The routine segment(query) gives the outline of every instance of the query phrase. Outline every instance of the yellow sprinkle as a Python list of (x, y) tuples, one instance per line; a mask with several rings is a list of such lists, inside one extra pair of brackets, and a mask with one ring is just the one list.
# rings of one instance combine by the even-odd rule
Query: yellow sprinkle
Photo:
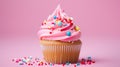
[(71, 17), (68, 19), (73, 20), (73, 18)]
[(56, 23), (60, 22), (60, 20), (56, 20)]
[(80, 30), (79, 26), (75, 26), (75, 30), (78, 31)]
[(48, 28), (51, 28), (49, 25)]

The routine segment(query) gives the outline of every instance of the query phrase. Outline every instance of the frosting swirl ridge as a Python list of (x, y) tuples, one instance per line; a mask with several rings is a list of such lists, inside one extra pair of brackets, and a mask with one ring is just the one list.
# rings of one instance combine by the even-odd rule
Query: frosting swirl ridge
[(45, 40), (53, 40), (68, 41), (72, 41), (79, 40), (81, 34), (79, 26), (76, 26), (73, 22), (73, 18), (66, 15), (66, 13), (62, 10), (61, 9), (59, 4), (58, 6), (55, 10), (52, 15), (49, 15), (48, 19), (42, 22), (42, 24), (39, 31), (38, 30), (38, 35), (40, 39)]

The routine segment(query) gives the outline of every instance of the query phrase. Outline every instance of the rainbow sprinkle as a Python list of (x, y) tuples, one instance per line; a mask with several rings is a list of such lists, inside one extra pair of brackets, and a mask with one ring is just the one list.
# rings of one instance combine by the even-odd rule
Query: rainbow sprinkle
[(95, 59), (94, 61), (91, 57), (87, 57), (86, 59), (84, 58), (80, 59), (80, 61), (76, 63), (73, 63), (67, 62), (64, 64), (56, 64), (48, 63), (42, 59), (38, 58), (34, 58), (31, 56), (27, 57), (19, 58), (16, 58), (12, 59), (12, 62), (17, 63), (19, 65), (25, 65), (38, 67), (36, 66), (40, 67), (38, 66), (42, 67), (40, 66), (45, 67), (45, 66), (50, 67), (54, 67), (63, 66), (67, 67), (65, 66), (70, 67), (68, 66), (73, 67), (77, 67), (83, 65), (90, 65), (94, 63), (95, 63)]

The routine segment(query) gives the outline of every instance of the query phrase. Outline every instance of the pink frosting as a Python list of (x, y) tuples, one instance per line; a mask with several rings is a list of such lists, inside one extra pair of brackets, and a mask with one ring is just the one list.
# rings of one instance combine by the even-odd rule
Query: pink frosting
[(38, 35), (41, 40), (55, 40), (68, 41), (72, 41), (79, 40), (81, 33), (79, 28), (78, 25), (76, 29), (76, 26), (73, 22), (73, 21), (72, 17), (67, 16), (64, 12), (63, 9), (62, 11), (59, 4), (58, 6), (53, 13), (53, 14), (48, 17), (48, 19), (43, 22), (42, 23), (40, 30), (38, 31)]

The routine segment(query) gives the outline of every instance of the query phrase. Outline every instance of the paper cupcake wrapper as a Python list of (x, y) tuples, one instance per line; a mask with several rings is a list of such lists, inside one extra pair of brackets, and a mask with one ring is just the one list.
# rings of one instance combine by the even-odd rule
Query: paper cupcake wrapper
[(45, 46), (47, 45), (41, 45), (41, 50), (42, 48), (44, 58), (47, 62), (54, 63), (62, 63), (71, 62), (71, 63), (79, 61), (78, 60), (81, 47), (81, 45), (62, 45), (56, 46), (58, 45), (54, 45), (50, 46), (52, 45), (48, 46), (49, 45)]

